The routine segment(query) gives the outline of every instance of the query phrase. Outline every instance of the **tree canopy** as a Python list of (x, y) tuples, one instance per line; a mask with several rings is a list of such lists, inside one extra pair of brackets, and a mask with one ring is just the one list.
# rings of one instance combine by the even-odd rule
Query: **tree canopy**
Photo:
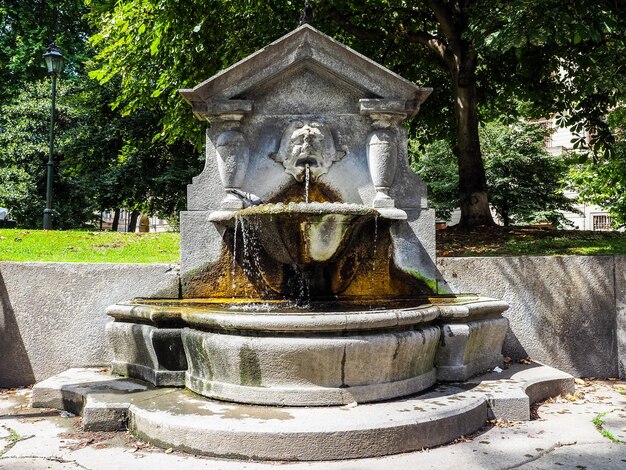
[[(545, 148), (544, 141), (550, 132), (538, 125), (521, 122), (509, 125), (496, 121), (481, 126), (480, 133), (486, 172), (487, 188), (489, 192), (491, 204), (500, 221), (506, 226), (513, 224), (534, 223), (548, 221), (556, 226), (565, 225), (566, 221), (561, 211), (575, 211), (574, 202), (565, 196), (569, 163), (564, 157), (556, 157), (549, 154)], [(413, 147), (413, 169), (427, 181), (431, 203), (440, 218), (449, 219), (453, 210), (458, 207), (455, 192), (458, 174), (451, 148), (447, 141), (440, 140), (427, 145), (421, 152)]]
[[(83, 185), (103, 209), (148, 207), (166, 214), (176, 210), (184, 196), (182, 188), (202, 164), (198, 154), (204, 140), (203, 124), (194, 119), (176, 90), (191, 87), (297, 27), (304, 1), (194, 0), (179, 2), (164, 0), (32, 0), (28, 2), (0, 0), (0, 104), (11, 117), (11, 106), (18, 106), (16, 99), (33, 100), (32, 87), (26, 84), (45, 78), (46, 73), (40, 56), (53, 38), (68, 59), (63, 81), (68, 100), (77, 100), (72, 121), (80, 131), (69, 131), (81, 156), (67, 149), (62, 156), (69, 171), (60, 175), (77, 188)], [(456, 193), (463, 214), (462, 223), (469, 225), (491, 224), (486, 173), (479, 124), (492, 121), (515, 122), (519, 116), (536, 117), (559, 113), (560, 122), (580, 134), (577, 147), (589, 147), (600, 158), (609, 158), (621, 143), (604, 116), (624, 100), (626, 5), (610, 0), (567, 2), (560, 0), (425, 0), (411, 3), (403, 0), (370, 0), (364, 3), (345, 0), (319, 0), (314, 2), (314, 26), (420, 85), (434, 87), (434, 91), (410, 126), (410, 135), (417, 150), (436, 140), (446, 139), (455, 156), (458, 178)], [(0, 192), (0, 197), (26, 200), (34, 190), (37, 199), (43, 197), (41, 182), (16, 163), (2, 168), (9, 181)], [(0, 148), (0, 159), (6, 162), (18, 159)], [(44, 131), (32, 134), (41, 138), (38, 158), (44, 150)], [(164, 196), (164, 191), (181, 191), (177, 198)], [(86, 85), (87, 73), (101, 85)], [(591, 142), (585, 138), (583, 129), (593, 130)], [(44, 108), (32, 119), (44, 118)], [(23, 132), (21, 145), (30, 144)]]
[[(426, 140), (447, 135), (452, 142), (459, 170), (459, 199), (465, 225), (491, 224), (478, 129), (480, 121), (498, 116), (516, 117), (515, 98), (529, 101), (528, 112), (535, 115), (562, 112), (564, 121), (581, 131), (583, 125), (596, 127), (599, 144), (611, 141), (601, 118), (606, 109), (624, 96), (619, 74), (605, 70), (607, 64), (624, 62), (624, 7), (613, 1), (563, 2), (559, 0), (499, 0), (425, 0), (413, 3), (397, 0), (358, 2), (334, 0), (314, 2), (314, 26), (421, 85), (434, 86), (435, 91), (413, 125), (413, 135)], [(254, 2), (238, 0), (170, 2), (163, 0), (131, 0), (124, 2), (89, 0), (91, 25), (97, 30), (91, 41), (98, 50), (99, 69), (91, 74), (103, 83), (118, 75), (122, 79), (121, 92), (115, 103), (129, 113), (141, 106), (163, 108), (163, 135), (172, 140), (182, 136), (198, 144), (202, 139), (199, 125), (192, 120), (175, 90), (192, 86), (296, 27), (302, 4), (284, 1)]]
[(607, 121), (611, 134), (615, 140), (610, 152), (604, 152), (597, 154), (590, 152), (583, 152), (578, 156), (579, 164), (573, 167), (570, 176), (571, 183), (579, 193), (582, 200), (587, 203), (597, 204), (602, 207), (608, 208), (613, 224), (617, 227), (626, 227), (626, 107), (622, 106), (615, 109), (609, 114)]
[(120, 208), (145, 211), (167, 217), (175, 216), (184, 208), (185, 186), (202, 167), (202, 162), (192, 145), (180, 140), (169, 144), (153, 137), (160, 134), (161, 109), (137, 107), (131, 115), (124, 115), (111, 107), (118, 94), (120, 82), (118, 76), (104, 85), (88, 78), (87, 71), (93, 68), (91, 60), (94, 52), (87, 41), (92, 32), (84, 16), (88, 11), (82, 0), (63, 0), (24, 2), (0, 0), (0, 16), (3, 21), (0, 31), (0, 75), (4, 85), (0, 93), (0, 204), (9, 207), (22, 227), (40, 227), (44, 207), (45, 181), (50, 115), (50, 84), (42, 57), (48, 43), (54, 39), (66, 58), (66, 65), (59, 82), (57, 97), (57, 118), (55, 122), (55, 166), (53, 188), (54, 227), (59, 228), (79, 227), (94, 221), (99, 211)]

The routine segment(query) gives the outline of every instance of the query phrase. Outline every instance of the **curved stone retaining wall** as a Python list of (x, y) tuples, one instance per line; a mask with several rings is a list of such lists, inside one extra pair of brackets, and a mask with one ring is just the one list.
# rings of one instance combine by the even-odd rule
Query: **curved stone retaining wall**
[[(504, 315), (509, 318), (510, 328), (503, 351), (513, 358), (529, 357), (575, 375), (603, 377), (626, 376), (626, 256), (558, 257), (439, 258), (437, 266), (441, 277), (454, 292), (473, 292), (509, 302), (512, 306)], [(179, 292), (179, 277), (177, 267), (169, 265), (50, 263), (24, 263), (0, 262), (0, 388), (35, 383), (71, 367), (107, 365), (111, 358), (105, 335), (105, 325), (110, 320), (105, 314), (106, 306), (138, 296), (176, 298)]]

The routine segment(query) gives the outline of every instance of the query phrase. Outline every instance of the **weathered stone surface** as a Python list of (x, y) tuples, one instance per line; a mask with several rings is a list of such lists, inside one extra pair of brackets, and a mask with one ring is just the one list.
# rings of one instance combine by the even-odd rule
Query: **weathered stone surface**
[(112, 359), (105, 337), (105, 325), (109, 320), (104, 312), (108, 305), (135, 297), (178, 297), (178, 271), (175, 266), (165, 265), (56, 263), (24, 263), (0, 262), (0, 387), (10, 387), (34, 383), (73, 366), (105, 365)]
[(441, 340), (435, 360), (438, 380), (447, 381), (463, 381), (474, 375), (484, 372), (489, 369), (502, 365), (502, 355), (500, 350), (508, 328), (508, 320), (499, 316), (497, 317), (459, 323), (442, 323), (441, 328)]
[(392, 239), (394, 250), (394, 262), (398, 268), (413, 275), (419, 275), (429, 282), (432, 287), (436, 290), (437, 277), (434, 224), (435, 220), (435, 210), (423, 208), (411, 209), (406, 208), (406, 212), (408, 217), (406, 221), (397, 221), (391, 228)]
[(510, 306), (505, 302), (487, 298), (466, 296), (468, 300), (453, 302), (442, 299), (438, 307), (441, 313), (439, 323), (441, 330), (441, 340), (435, 358), (438, 380), (447, 381), (463, 381), (476, 374), (483, 373), (488, 369), (502, 365), (501, 349), (508, 327), (508, 321), (500, 315)]
[(128, 409), (131, 404), (151, 399), (164, 393), (169, 393), (171, 389), (156, 390), (149, 385), (132, 379), (123, 379), (110, 375), (108, 369), (88, 368), (74, 368), (49, 378), (35, 385), (32, 394), (32, 407), (37, 408), (53, 408), (67, 411), (73, 414), (82, 416), (81, 422), (83, 429), (91, 431), (118, 431), (126, 429), (128, 421)]
[[(310, 26), (304, 25), (254, 54), (181, 94), (189, 102), (196, 117), (212, 122), (207, 131), (206, 166), (188, 188), (188, 210), (181, 219), (181, 246), (183, 297), (210, 297), (210, 291), (219, 291), (224, 297), (242, 297), (237, 288), (224, 283), (219, 289), (204, 289), (199, 285), (229, 276), (231, 267), (216, 262), (228, 247), (223, 239), (224, 228), (210, 228), (206, 212), (211, 210), (210, 219), (218, 225), (237, 206), (220, 204), (229, 185), (256, 196), (265, 202), (302, 202), (306, 197), (305, 183), (310, 185), (310, 192), (320, 195), (318, 202), (338, 202), (378, 208), (381, 217), (404, 220), (411, 213), (408, 221), (392, 228), (391, 236), (394, 242), (394, 261), (400, 270), (415, 272), (435, 285), (433, 212), (427, 209), (425, 183), (409, 168), (406, 130), (400, 122), (413, 115), (432, 90), (419, 87), (321, 33)], [(261, 288), (251, 281), (255, 295), (263, 295)], [(233, 168), (232, 177), (226, 178), (225, 168)], [(268, 271), (280, 271), (280, 267), (269, 267)], [(223, 154), (228, 154), (228, 166)]]
[[(384, 98), (403, 97), (411, 98), (416, 101), (410, 113), (414, 113), (418, 104), (430, 93), (431, 89), (420, 89), (410, 82), (344, 45), (321, 33), (309, 25), (304, 25), (280, 38), (257, 52), (226, 69), (190, 90), (180, 90), (184, 97), (192, 105), (213, 100), (227, 100), (237, 96), (242, 96), (248, 90), (266, 82), (287, 69), (294, 69), (293, 64), (302, 67), (318, 67), (339, 77), (346, 85), (361, 91), (365, 90)], [(297, 100), (292, 100), (290, 104), (297, 105)]]
[(186, 386), (201, 395), (224, 400), (269, 405), (289, 405), (300, 406), (345, 404), (353, 402), (371, 402), (416, 393), (434, 384), (435, 378), (433, 360), (439, 337), (439, 328), (427, 326), (399, 332), (336, 336), (316, 336), (311, 332), (297, 336), (276, 335), (248, 336), (241, 334), (222, 334), (185, 328), (182, 336), (189, 366), (186, 376)]
[(106, 369), (86, 369), (74, 368), (40, 382), (33, 387), (32, 406), (36, 408), (53, 408), (67, 411), (73, 414), (87, 417), (89, 413), (87, 404), (89, 401), (97, 403), (99, 396), (106, 392), (119, 394), (123, 392), (128, 395), (121, 397), (121, 402), (109, 402), (93, 420), (86, 419), (83, 424), (88, 427), (92, 425), (99, 430), (119, 430), (125, 427), (126, 412), (130, 401), (131, 394), (149, 390), (149, 386), (140, 383), (127, 380), (120, 380), (110, 375)]
[(568, 374), (552, 368), (538, 364), (523, 366), (519, 364), (512, 364), (500, 372), (494, 372), (473, 377), (466, 381), (462, 386), (484, 395), (488, 402), (490, 418), (516, 420), (531, 420), (530, 406), (534, 403), (559, 395), (573, 394), (575, 390), (573, 377)]
[(181, 328), (160, 328), (150, 325), (122, 322), (111, 322), (106, 325), (106, 332), (108, 341), (113, 354), (113, 359), (111, 365), (112, 373), (144, 380), (156, 386), (184, 386), (184, 376), (187, 366), (181, 338)]
[[(161, 447), (233, 459), (290, 460), (334, 460), (386, 455), (414, 451), (449, 442), (463, 434), (468, 435), (483, 426), (488, 416), (504, 419), (529, 419), (529, 407), (536, 399), (572, 392), (574, 380), (568, 375), (541, 365), (524, 366), (515, 364), (501, 373), (478, 377), (463, 386), (443, 385), (421, 394), (404, 399), (372, 404), (355, 404), (339, 407), (273, 407), (242, 405), (211, 400), (173, 389), (136, 391), (136, 384), (128, 379), (118, 380), (118, 385), (112, 386), (101, 372), (90, 370), (73, 370), (49, 381), (47, 387), (52, 395), (63, 396), (63, 390), (71, 390), (79, 401), (91, 404), (92, 417), (101, 416), (100, 426), (119, 425), (118, 413), (126, 409), (130, 431)], [(345, 462), (337, 468), (353, 468), (362, 464), (364, 468), (387, 468), (390, 462), (395, 462), (402, 467), (419, 465), (428, 454), (419, 453), (419, 461), (407, 456), (398, 456), (396, 460), (357, 462)], [(447, 467), (458, 447), (446, 450), (438, 467)], [(475, 468), (499, 468), (493, 457)], [(136, 393), (125, 394), (115, 393), (124, 387), (130, 387)], [(62, 400), (55, 403), (46, 402), (46, 406), (62, 404)], [(467, 463), (466, 459), (457, 459), (461, 466)], [(593, 436), (602, 437), (592, 428)], [(322, 468), (334, 465), (327, 461)], [(498, 437), (498, 444), (507, 442)], [(589, 422), (588, 411), (584, 421)]]
[[(180, 394), (167, 396), (153, 401), (152, 405), (131, 407), (130, 428), (141, 437), (156, 444), (196, 453), (242, 459), (311, 460), (332, 460), (392, 454), (430, 447), (453, 439), (461, 433), (466, 434), (483, 425), (487, 415), (486, 402), (471, 392), (465, 392), (453, 387), (439, 387), (425, 396), (398, 401), (353, 407), (293, 408), (274, 408), (227, 404), (206, 400), (194, 400)], [(441, 406), (442, 400), (450, 405)], [(185, 408), (181, 405), (184, 398)]]
[(626, 378), (626, 255), (616, 256), (614, 257), (615, 261), (615, 304), (616, 326), (616, 334), (617, 344), (619, 377)]
[(187, 298), (194, 297), (195, 287), (191, 285), (193, 276), (198, 272), (217, 262), (222, 254), (222, 243), (223, 230), (217, 225), (209, 221), (210, 211), (184, 211), (180, 213), (181, 247), (181, 286), (182, 296)]
[(615, 291), (617, 285), (614, 279), (614, 267), (623, 265), (623, 259), (618, 260), (610, 256), (555, 256), (551, 257), (450, 258), (439, 258), (437, 265), (443, 277), (455, 292), (476, 292), (508, 302), (512, 306), (505, 314), (510, 323), (510, 330), (504, 344), (504, 353), (514, 358), (530, 357), (536, 360), (578, 376), (616, 376), (618, 372), (618, 344), (616, 340), (616, 306)]

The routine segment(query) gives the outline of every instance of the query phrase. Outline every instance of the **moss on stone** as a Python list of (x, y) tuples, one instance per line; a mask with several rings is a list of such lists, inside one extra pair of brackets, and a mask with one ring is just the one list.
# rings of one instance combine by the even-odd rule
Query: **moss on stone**
[(239, 354), (240, 362), (239, 366), (240, 372), (240, 384), (246, 386), (260, 387), (262, 377), (259, 358), (256, 352), (246, 344), (240, 350)]

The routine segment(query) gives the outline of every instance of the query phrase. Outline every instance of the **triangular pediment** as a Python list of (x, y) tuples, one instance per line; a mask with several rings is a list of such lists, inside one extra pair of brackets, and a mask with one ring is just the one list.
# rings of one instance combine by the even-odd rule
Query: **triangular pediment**
[(258, 84), (233, 98), (240, 100), (249, 100), (254, 102), (254, 109), (256, 114), (332, 114), (359, 113), (359, 100), (365, 98), (373, 99), (382, 97), (373, 94), (366, 89), (346, 80), (314, 61), (305, 60)]
[(373, 98), (402, 100), (408, 103), (408, 111), (411, 115), (430, 93), (431, 89), (418, 86), (310, 26), (305, 24), (262, 49), (224, 70), (193, 88), (180, 91), (183, 96), (194, 108), (199, 110), (209, 102), (222, 102), (258, 94), (258, 90), (267, 89), (269, 84), (296, 78), (295, 69), (306, 73), (318, 73), (321, 79), (352, 92), (359, 94), (358, 98)]

